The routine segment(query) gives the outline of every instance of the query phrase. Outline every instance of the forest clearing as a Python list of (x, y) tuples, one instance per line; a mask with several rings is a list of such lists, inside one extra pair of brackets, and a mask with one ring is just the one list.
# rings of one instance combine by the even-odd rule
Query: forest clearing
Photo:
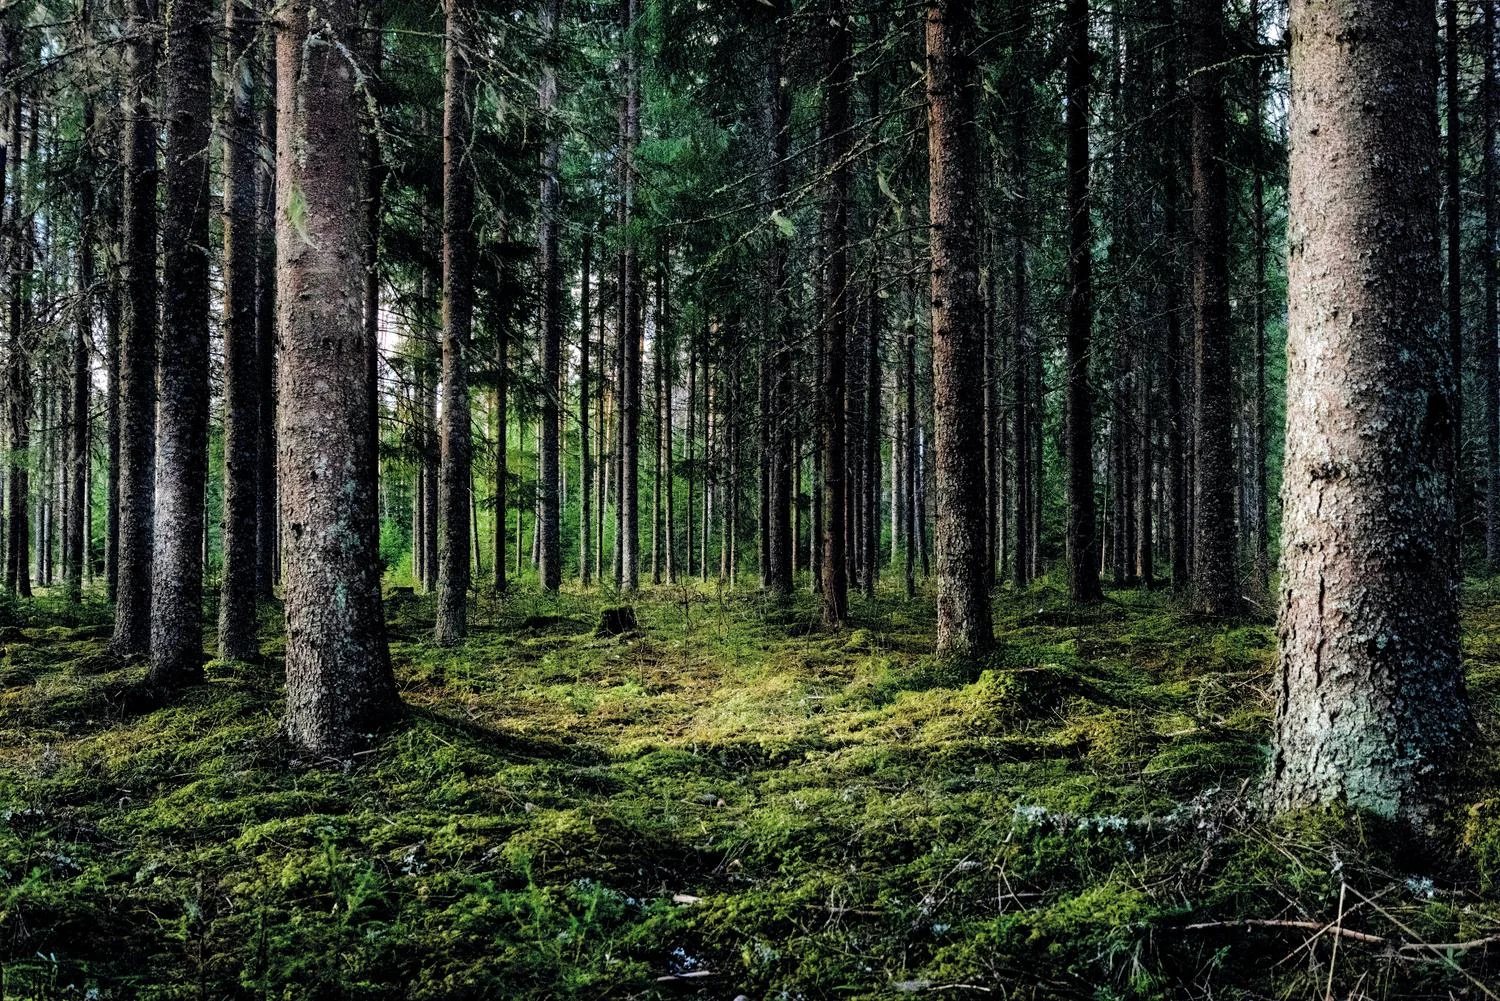
[(0, 15), (0, 999), (971, 998), (1178, 1001), (1500, 1000), (1500, 0), (532, 0), (8, 0)]

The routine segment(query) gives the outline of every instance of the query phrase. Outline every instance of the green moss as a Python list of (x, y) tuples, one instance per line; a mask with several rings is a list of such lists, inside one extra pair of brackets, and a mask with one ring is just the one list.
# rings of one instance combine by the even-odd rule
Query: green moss
[[(1458, 859), (1400, 855), (1366, 819), (1327, 813), (1270, 826), (1245, 808), (1266, 755), (1273, 634), (1261, 623), (1225, 629), (1179, 614), (1160, 595), (1121, 591), (1096, 610), (1078, 610), (1049, 582), (1020, 597), (1002, 593), (995, 612), (999, 647), (982, 667), (934, 656), (932, 602), (889, 591), (855, 603), (856, 628), (825, 634), (805, 593), (781, 603), (689, 585), (646, 594), (635, 605), (642, 634), (624, 640), (592, 636), (600, 603), (576, 593), (477, 602), (472, 640), (455, 651), (430, 648), (431, 598), (392, 602), (393, 660), (410, 710), (402, 726), (342, 770), (299, 765), (278, 737), (280, 639), (266, 614), (267, 664), (210, 663), (207, 682), (162, 705), (133, 697), (142, 669), (102, 659), (104, 615), (0, 599), (0, 622), (20, 630), (0, 648), (0, 954), (8, 997), (53, 997), (98, 988), (104, 997), (452, 998), (461, 997), (880, 997), (956, 984), (1031, 985), (1035, 998), (1183, 998), (1183, 983), (1224, 998), (1321, 996), (1328, 967), (1321, 942), (1309, 964), (1277, 964), (1306, 937), (1233, 922), (1292, 913), (1331, 921), (1345, 885), (1381, 901), (1350, 919), (1374, 933), (1459, 941), (1499, 922), (1500, 819), (1492, 773), (1481, 768)], [(1470, 983), (1449, 965), (1394, 963), (1368, 948), (1341, 949), (1335, 992), (1378, 981), (1389, 997), (1458, 994)], [(1500, 608), (1470, 595), (1465, 639), (1482, 726), (1494, 725)], [(1460, 958), (1467, 973), (1490, 978), (1494, 961), (1477, 951)], [(656, 978), (705, 968), (715, 976), (674, 986)]]

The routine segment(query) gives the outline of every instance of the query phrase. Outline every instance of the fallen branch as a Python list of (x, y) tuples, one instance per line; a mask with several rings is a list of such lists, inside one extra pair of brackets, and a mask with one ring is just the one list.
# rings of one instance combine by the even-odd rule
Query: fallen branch
[(1449, 943), (1412, 943), (1396, 942), (1386, 937), (1310, 921), (1282, 919), (1242, 919), (1233, 921), (1204, 922), (1182, 926), (1182, 930), (1207, 930), (1243, 927), (1262, 927), (1285, 928), (1310, 931), (1320, 934), (1328, 933), (1355, 941), (1387, 948), (1393, 952), (1408, 954), (1434, 951), (1439, 952), (1462, 952), (1493, 945), (1500, 944), (1500, 935)]

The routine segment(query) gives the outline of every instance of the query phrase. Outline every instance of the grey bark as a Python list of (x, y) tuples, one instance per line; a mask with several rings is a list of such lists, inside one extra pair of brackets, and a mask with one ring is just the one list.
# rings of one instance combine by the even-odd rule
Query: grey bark
[(1420, 827), (1434, 819), (1469, 738), (1469, 714), (1459, 659), (1453, 413), (1457, 386), (1442, 316), (1438, 215), (1436, 19), (1431, 8), (1392, 0), (1293, 0), (1291, 11), (1288, 400), (1274, 761), (1267, 796), (1277, 812), (1341, 802)]
[[(443, 253), (442, 379), (443, 397), (440, 438), (438, 598), (434, 639), (439, 646), (458, 644), (467, 634), (467, 603), (471, 572), (469, 552), (472, 448), (468, 364), (473, 308), (473, 178), (468, 148), (471, 90), (464, 11), (459, 0), (445, 0), (447, 31), (445, 54)], [(554, 398), (551, 424), (555, 435), (556, 404)], [(555, 381), (543, 389), (550, 395), (555, 389)]]
[[(285, 572), (287, 736), (302, 752), (317, 756), (343, 756), (399, 715), (399, 704), (386, 643), (378, 568), (369, 560), (374, 467), (364, 423), (367, 415), (366, 346), (361, 313), (362, 221), (359, 206), (359, 96), (347, 54), (355, 49), (356, 12), (351, 0), (292, 0), (282, 5), (276, 33), (279, 79), (277, 220), (281, 357), (278, 448), (286, 554)], [(315, 33), (330, 44), (310, 44)]]

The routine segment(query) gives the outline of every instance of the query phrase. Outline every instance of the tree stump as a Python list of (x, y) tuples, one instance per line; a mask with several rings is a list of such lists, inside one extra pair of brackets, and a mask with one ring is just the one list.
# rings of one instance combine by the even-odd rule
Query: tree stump
[(633, 605), (602, 609), (596, 632), (596, 636), (619, 636), (639, 633), (638, 623)]

